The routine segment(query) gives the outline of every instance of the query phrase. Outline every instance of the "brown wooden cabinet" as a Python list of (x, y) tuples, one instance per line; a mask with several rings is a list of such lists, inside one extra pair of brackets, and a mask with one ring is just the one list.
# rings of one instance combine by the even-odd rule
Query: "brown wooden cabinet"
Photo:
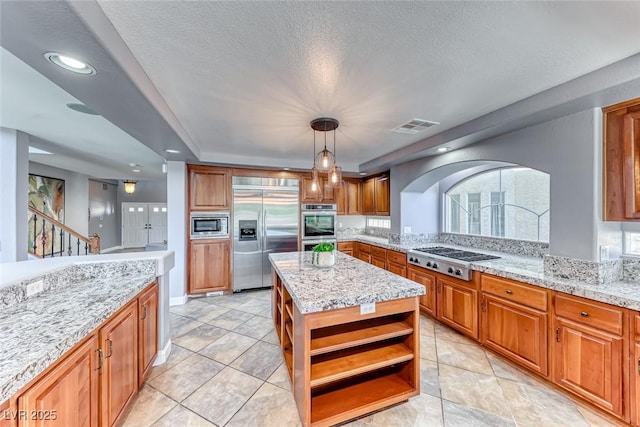
[(630, 375), (631, 383), (630, 393), (631, 411), (631, 423), (637, 426), (640, 426), (640, 313), (636, 312), (632, 312), (631, 323), (632, 336), (630, 353), (631, 361), (630, 365), (631, 371)]
[(95, 334), (89, 337), (86, 341), (66, 356), (51, 370), (36, 382), (18, 398), (18, 409), (28, 415), (35, 414), (36, 420), (29, 416), (20, 420), (20, 427), (42, 426), (67, 427), (95, 427), (99, 426), (98, 411), (99, 394), (98, 383), (100, 358), (98, 349), (98, 340)]
[(505, 279), (483, 274), (481, 280), (482, 297), (481, 310), (481, 340), (482, 344), (519, 364), (528, 368), (544, 376), (548, 376), (548, 294), (546, 290)]
[(356, 257), (367, 263), (371, 263), (371, 245), (360, 242), (357, 242), (357, 246)]
[(230, 244), (229, 240), (213, 240), (192, 240), (189, 245), (189, 270), (188, 293), (193, 294), (222, 290), (231, 290), (230, 262)]
[(100, 426), (113, 426), (120, 420), (126, 407), (138, 390), (137, 370), (138, 356), (137, 351), (138, 347), (137, 334), (138, 327), (137, 310), (137, 301), (132, 301), (102, 327), (99, 333), (99, 344), (104, 356), (104, 363), (102, 368), (100, 384), (102, 401)]
[(349, 242), (338, 242), (338, 251), (339, 251), (351, 256), (354, 256), (354, 248), (355, 242), (351, 241), (347, 241)]
[(300, 199), (301, 203), (318, 203), (318, 202), (334, 204), (336, 203), (336, 191), (331, 187), (326, 184), (326, 180), (321, 177), (318, 178), (320, 187), (320, 191), (314, 193), (312, 190), (312, 180), (310, 175), (301, 175), (301, 188)]
[[(437, 277), (437, 297), (436, 308), (438, 320), (471, 337), (478, 341), (478, 293), (477, 286), (474, 281), (468, 282), (452, 278)], [(474, 271), (474, 276), (478, 274)]]
[(211, 166), (189, 165), (189, 206), (191, 211), (204, 211), (230, 209), (230, 194), (231, 188), (230, 173), (229, 169), (220, 168)]
[(429, 316), (436, 317), (436, 277), (432, 274), (428, 273), (426, 269), (409, 265), (407, 268), (407, 278), (421, 284), (425, 287), (426, 294), (419, 297), (420, 310)]
[(157, 282), (141, 294), (138, 299), (138, 387), (142, 385), (155, 359), (158, 349), (158, 299), (159, 295)]
[(604, 192), (604, 202), (603, 215), (605, 220), (611, 221), (640, 220), (640, 98), (632, 100), (611, 106), (603, 109), (604, 117), (604, 178), (603, 182)]
[(403, 277), (407, 277), (407, 257), (405, 253), (398, 252), (393, 250), (387, 249), (386, 253), (387, 255), (387, 270)]
[(573, 296), (558, 293), (554, 298), (554, 329), (555, 339), (553, 351), (553, 379), (556, 384), (582, 397), (595, 405), (620, 417), (623, 417), (623, 378), (626, 341), (624, 336), (627, 311), (623, 309)]
[(370, 263), (380, 268), (386, 269), (387, 264), (386, 263), (386, 249), (376, 246), (371, 245), (371, 259)]
[(362, 215), (362, 184), (360, 180), (353, 179), (345, 179), (343, 187), (336, 190), (335, 191), (337, 202), (337, 215)]
[(389, 175), (388, 172), (382, 175), (366, 179), (363, 183), (362, 208), (364, 215), (381, 215), (386, 216), (390, 215), (390, 188)]

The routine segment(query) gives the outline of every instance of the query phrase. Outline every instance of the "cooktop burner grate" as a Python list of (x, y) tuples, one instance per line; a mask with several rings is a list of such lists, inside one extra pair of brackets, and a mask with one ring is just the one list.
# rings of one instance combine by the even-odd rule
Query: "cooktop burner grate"
[(460, 250), (451, 248), (441, 247), (432, 247), (428, 248), (418, 248), (413, 250), (428, 254), (437, 255), (443, 257), (450, 258), (466, 262), (483, 261), (495, 259), (499, 259), (501, 257), (496, 256), (477, 253), (469, 251)]

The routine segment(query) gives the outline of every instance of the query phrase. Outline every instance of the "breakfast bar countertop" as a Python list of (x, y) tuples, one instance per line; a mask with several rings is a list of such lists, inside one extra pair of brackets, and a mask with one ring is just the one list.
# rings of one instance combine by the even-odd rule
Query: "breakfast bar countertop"
[(336, 252), (336, 261), (334, 266), (326, 268), (317, 267), (311, 264), (311, 252), (290, 252), (269, 255), (270, 261), (290, 294), (300, 313), (305, 314), (403, 298), (415, 297), (426, 294), (423, 286), (412, 281), (342, 253)]

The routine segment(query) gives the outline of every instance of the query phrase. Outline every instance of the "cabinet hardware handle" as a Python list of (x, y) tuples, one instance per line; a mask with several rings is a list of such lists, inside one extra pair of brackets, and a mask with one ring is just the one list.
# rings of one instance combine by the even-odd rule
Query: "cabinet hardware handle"
[(640, 376), (640, 358), (638, 358), (638, 373)]
[(99, 356), (99, 365), (95, 370), (97, 371), (101, 369), (103, 365), (103, 354), (102, 349), (97, 349), (96, 351), (98, 352)]
[(587, 312), (583, 311), (579, 314), (583, 317), (588, 317), (589, 314)]
[(560, 340), (559, 334), (560, 332), (560, 328), (556, 328), (555, 335), (556, 339), (556, 343), (557, 341), (559, 344)]
[(505, 292), (510, 295), (514, 292), (513, 291), (509, 289), (508, 288)]
[(104, 358), (110, 358), (112, 355), (112, 340), (108, 339), (104, 340), (107, 341), (108, 341), (109, 345), (109, 354)]
[(486, 312), (486, 301), (483, 297), (481, 307), (482, 312)]
[(143, 307), (143, 313), (144, 313), (142, 318), (139, 320), (145, 320), (147, 316), (147, 309), (146, 305), (144, 306)]

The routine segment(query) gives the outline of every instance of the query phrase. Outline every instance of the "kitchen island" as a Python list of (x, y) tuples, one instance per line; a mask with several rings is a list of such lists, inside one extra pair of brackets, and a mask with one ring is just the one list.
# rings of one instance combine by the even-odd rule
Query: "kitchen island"
[(318, 268), (310, 264), (311, 252), (292, 252), (269, 255), (273, 270), (273, 316), (290, 379), (300, 418), (304, 426), (325, 426), (334, 425), (401, 402), (419, 394), (419, 322), (418, 299), (425, 291), (421, 285), (389, 272), (338, 252), (335, 265), (329, 268)]

